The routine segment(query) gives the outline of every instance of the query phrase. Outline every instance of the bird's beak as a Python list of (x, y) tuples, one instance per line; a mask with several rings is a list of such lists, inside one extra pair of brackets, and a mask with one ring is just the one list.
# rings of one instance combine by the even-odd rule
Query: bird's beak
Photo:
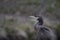
[(37, 20), (39, 18), (34, 16), (29, 16), (29, 18)]

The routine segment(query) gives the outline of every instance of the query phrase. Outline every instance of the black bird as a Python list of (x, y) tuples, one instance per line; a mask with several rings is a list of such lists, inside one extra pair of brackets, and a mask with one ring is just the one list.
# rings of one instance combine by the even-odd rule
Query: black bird
[(37, 19), (38, 21), (34, 27), (35, 31), (36, 31), (37, 37), (36, 36), (37, 39), (35, 40), (56, 40), (56, 35), (55, 35), (53, 30), (48, 27), (44, 26), (43, 23), (43, 18), (41, 16)]

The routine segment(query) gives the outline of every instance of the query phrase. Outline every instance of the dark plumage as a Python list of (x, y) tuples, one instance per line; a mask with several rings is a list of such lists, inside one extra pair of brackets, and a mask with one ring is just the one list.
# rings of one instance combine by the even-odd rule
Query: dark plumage
[(39, 23), (39, 25), (43, 25), (43, 19), (44, 18), (40, 17), (37, 19)]
[(37, 39), (38, 40), (56, 40), (56, 35), (55, 35), (53, 30), (48, 27), (44, 26), (43, 23), (43, 19), (44, 18), (40, 17), (37, 19), (38, 21), (34, 27), (35, 31), (36, 31)]

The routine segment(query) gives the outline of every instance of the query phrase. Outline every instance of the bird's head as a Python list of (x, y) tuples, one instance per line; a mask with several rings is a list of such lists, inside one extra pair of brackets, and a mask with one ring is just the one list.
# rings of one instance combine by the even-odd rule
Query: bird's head
[(42, 16), (30, 16), (32, 19), (33, 17), (33, 19), (38, 21), (39, 25), (43, 25), (43, 20)]
[(43, 20), (42, 16), (38, 16), (38, 20), (37, 18), (39, 25), (43, 25)]

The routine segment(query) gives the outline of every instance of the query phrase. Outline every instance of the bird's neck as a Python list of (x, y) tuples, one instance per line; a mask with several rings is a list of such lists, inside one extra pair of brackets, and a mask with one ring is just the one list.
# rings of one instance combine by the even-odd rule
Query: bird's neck
[(44, 25), (40, 22), (38, 22), (39, 25)]

